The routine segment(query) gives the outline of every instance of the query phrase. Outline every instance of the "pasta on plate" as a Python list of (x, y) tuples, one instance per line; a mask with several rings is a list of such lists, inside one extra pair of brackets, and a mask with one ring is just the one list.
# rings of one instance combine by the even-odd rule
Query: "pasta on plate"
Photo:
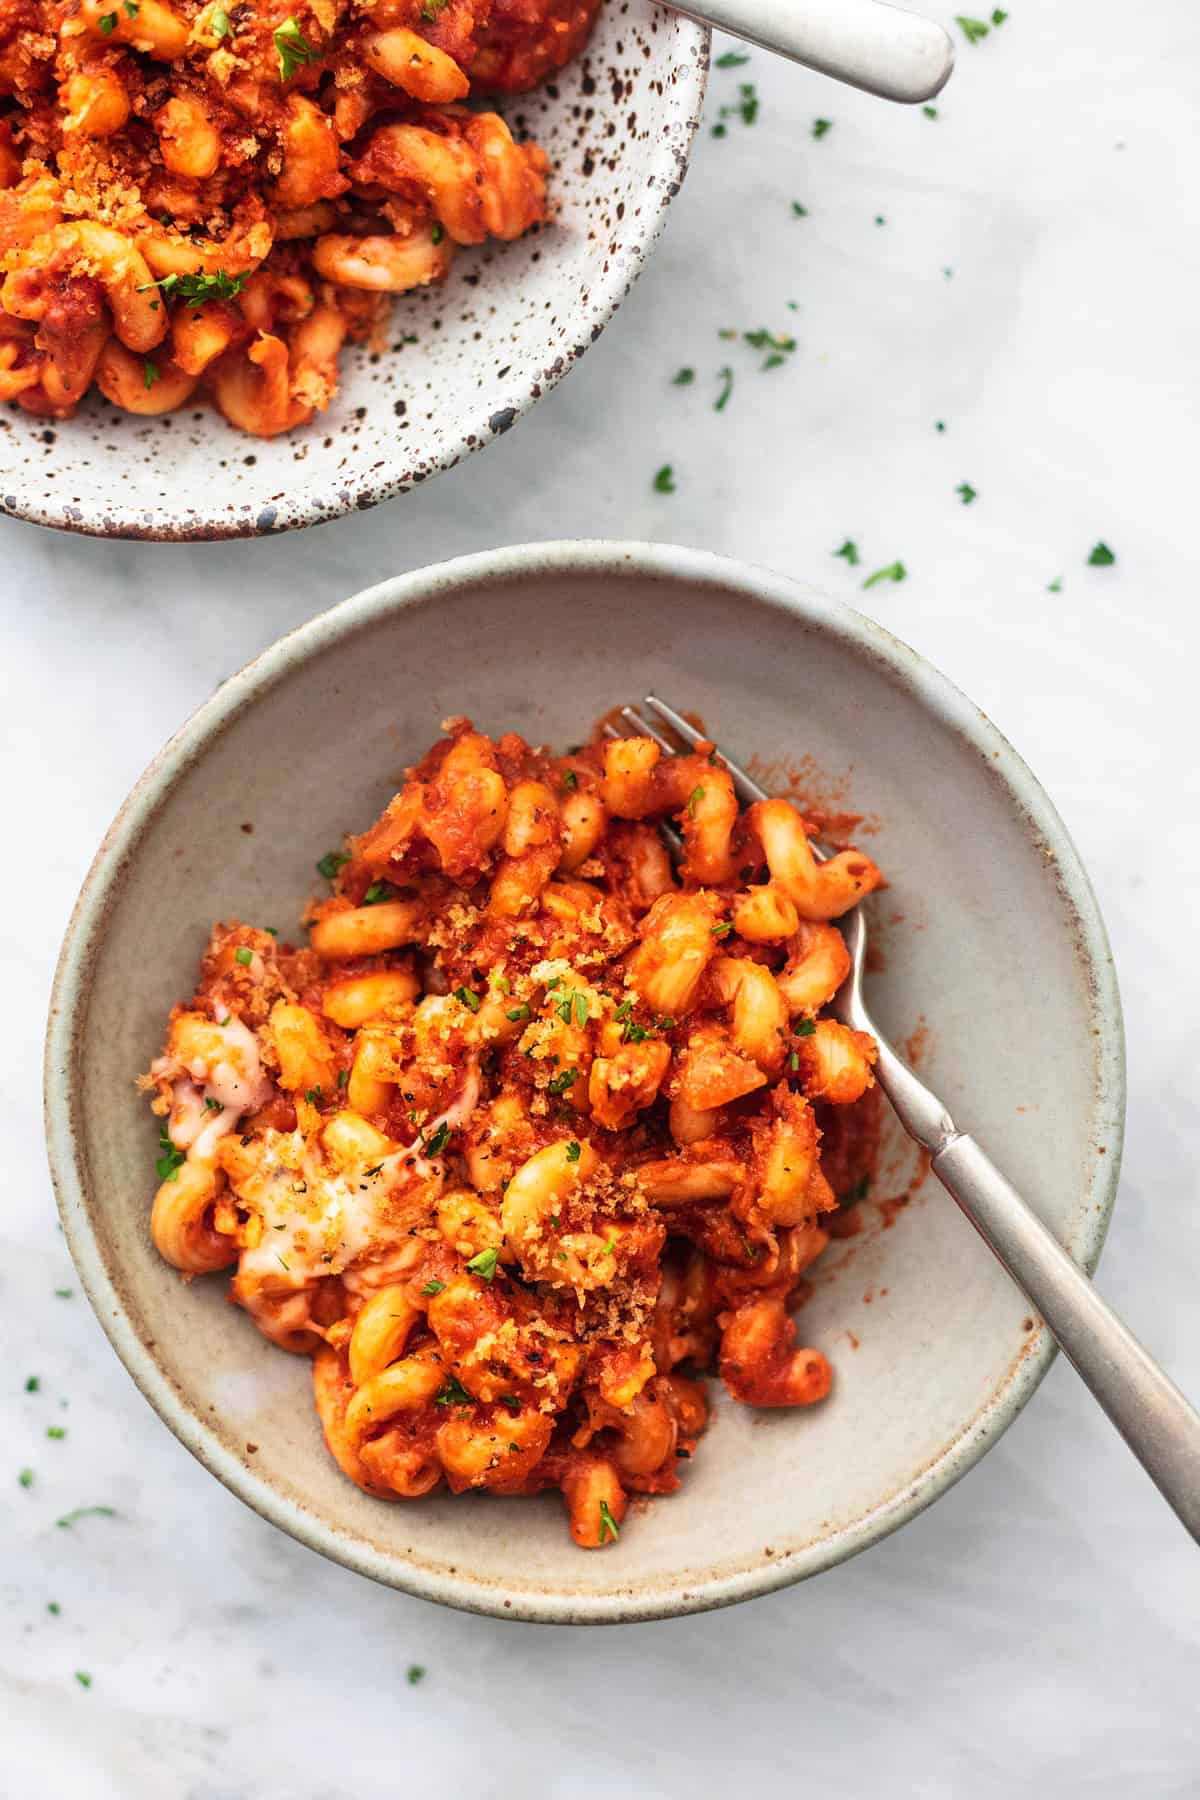
[[(271, 929), (228, 921), (214, 926), (193, 998), (172, 1010), (164, 1050), (141, 1081), (163, 1126), (151, 1231), (160, 1253), (188, 1275), (233, 1268), (231, 1297), (277, 1345), (312, 1357), (316, 1403), (329, 1448), (345, 1474), (374, 1496), (413, 1499), (439, 1486), (520, 1496), (560, 1488), (576, 1543), (592, 1549), (617, 1540), (631, 1494), (673, 1492), (708, 1419), (703, 1374), (714, 1366), (732, 1397), (753, 1407), (801, 1407), (825, 1398), (832, 1378), (825, 1355), (800, 1343), (789, 1309), (872, 1151), (874, 1040), (822, 1015), (850, 967), (836, 919), (883, 879), (872, 859), (854, 848), (817, 863), (802, 815), (783, 798), (740, 809), (717, 752), (665, 755), (650, 739), (596, 740), (558, 757), (507, 733), (494, 741), (455, 718), (372, 827), (318, 864), (335, 892), (309, 909), (307, 947), (283, 945)], [(658, 823), (671, 820), (683, 846), (674, 859)]]
[(339, 351), (347, 339), (381, 342), (391, 296), (444, 279), (458, 247), (520, 236), (547, 217), (547, 157), (535, 144), (518, 143), (485, 97), (526, 90), (566, 63), (587, 41), (598, 0), (0, 0), (0, 397), (42, 417), (67, 418), (94, 382), (110, 402), (136, 414), (159, 415), (208, 395), (232, 426), (268, 438), (309, 422), (336, 394)]

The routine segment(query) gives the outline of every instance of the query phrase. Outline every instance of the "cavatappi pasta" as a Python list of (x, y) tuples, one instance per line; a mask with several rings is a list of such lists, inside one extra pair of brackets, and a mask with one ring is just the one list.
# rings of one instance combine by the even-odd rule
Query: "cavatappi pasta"
[[(857, 1174), (855, 1118), (872, 1085), (873, 1041), (822, 1014), (849, 969), (836, 918), (881, 882), (878, 867), (858, 849), (815, 862), (802, 815), (782, 798), (739, 811), (728, 773), (714, 753), (664, 756), (650, 739), (602, 740), (557, 758), (508, 733), (494, 741), (454, 719), (374, 825), (319, 865), (335, 892), (309, 909), (309, 946), (292, 949), (265, 928), (233, 922), (215, 925), (192, 1000), (172, 1010), (165, 1048), (142, 1082), (163, 1125), (152, 1233), (162, 1256), (189, 1275), (232, 1268), (232, 1296), (282, 1348), (312, 1356), (316, 1402), (329, 1448), (346, 1475), (375, 1496), (413, 1499), (439, 1486), (519, 1496), (560, 1488), (576, 1543), (594, 1549), (617, 1539), (631, 1494), (671, 1492), (707, 1421), (702, 1373), (714, 1367), (735, 1399), (762, 1408), (819, 1402), (832, 1380), (825, 1355), (800, 1343), (789, 1311)], [(656, 824), (670, 818), (683, 839), (676, 867)]]
[(0, 0), (0, 397), (42, 417), (68, 418), (93, 382), (113, 404), (140, 415), (164, 413), (208, 395), (231, 425), (266, 438), (305, 424), (336, 392), (338, 353), (347, 338), (383, 343), (389, 297), (445, 278), (458, 246), (518, 237), (546, 217), (547, 158), (536, 145), (517, 143), (498, 113), (473, 104), (479, 97), (525, 90), (567, 62), (587, 41), (598, 0), (165, 0)]

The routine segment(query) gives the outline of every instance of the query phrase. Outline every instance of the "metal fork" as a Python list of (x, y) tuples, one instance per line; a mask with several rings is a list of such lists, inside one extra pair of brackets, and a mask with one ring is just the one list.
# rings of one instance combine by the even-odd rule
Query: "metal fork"
[[(876, 1026), (861, 992), (868, 926), (860, 904), (838, 921), (852, 961), (851, 972), (832, 1003), (833, 1014), (845, 1025), (871, 1034), (879, 1048), (875, 1076), (907, 1133), (930, 1154), (933, 1172), (1030, 1302), (1192, 1537), (1200, 1543), (1200, 1415), (1096, 1292), (1094, 1286), (971, 1136), (958, 1130), (946, 1107), (916, 1076)], [(650, 737), (670, 754), (711, 742), (680, 713), (651, 694), (642, 702), (649, 718), (628, 705), (620, 712), (630, 734)], [(746, 805), (770, 797), (718, 744), (717, 752), (730, 774), (738, 799)], [(626, 734), (610, 723), (605, 732), (615, 738)], [(813, 844), (814, 855), (824, 861), (828, 854)]]

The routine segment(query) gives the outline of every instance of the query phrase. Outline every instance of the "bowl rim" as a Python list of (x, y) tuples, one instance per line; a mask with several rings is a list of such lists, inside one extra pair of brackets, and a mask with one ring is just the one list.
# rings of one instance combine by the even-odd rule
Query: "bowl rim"
[(1058, 1350), (1043, 1324), (989, 1397), (931, 1463), (872, 1509), (838, 1531), (779, 1557), (681, 1587), (582, 1595), (530, 1588), (510, 1595), (461, 1571), (431, 1569), (357, 1541), (282, 1494), (234, 1455), (202, 1416), (193, 1412), (136, 1334), (89, 1218), (90, 1176), (74, 1122), (80, 1102), (81, 1033), (88, 1006), (92, 950), (141, 836), (178, 780), (233, 721), (295, 668), (380, 619), (473, 587), (483, 580), (516, 581), (538, 574), (648, 578), (669, 583), (730, 588), (779, 609), (885, 669), (920, 707), (978, 751), (1055, 858), (1061, 896), (1074, 915), (1076, 951), (1084, 966), (1101, 1043), (1094, 1102), (1095, 1120), (1108, 1150), (1082, 1188), (1074, 1225), (1075, 1252), (1090, 1274), (1099, 1259), (1116, 1197), (1123, 1144), (1126, 1069), (1121, 1005), (1112, 954), (1094, 893), (1064, 823), (1029, 768), (984, 713), (928, 661), (874, 620), (781, 574), (706, 551), (661, 544), (596, 540), (554, 540), (480, 552), (387, 579), (335, 605), (276, 640), (202, 703), (152, 760), (123, 803), (97, 850), (67, 927), (53, 982), (45, 1044), (44, 1101), (49, 1164), (64, 1232), (88, 1300), (129, 1375), (175, 1435), (209, 1471), (252, 1509), (309, 1547), (357, 1572), (421, 1598), (500, 1618), (552, 1623), (625, 1623), (710, 1610), (778, 1589), (834, 1566), (898, 1529), (966, 1474), (1019, 1414), (1046, 1374)]
[[(315, 490), (298, 481), (241, 513), (196, 519), (176, 514), (178, 522), (146, 524), (146, 506), (126, 498), (120, 485), (90, 516), (63, 497), (24, 500), (17, 476), (0, 472), (0, 515), (81, 535), (118, 540), (165, 542), (214, 542), (271, 535), (328, 522), (410, 492), (501, 437), (574, 367), (605, 329), (639, 278), (666, 224), (667, 213), (686, 176), (702, 115), (710, 67), (711, 30), (683, 13), (650, 8), (678, 37), (678, 62), (686, 74), (670, 91), (676, 112), (669, 130), (655, 132), (646, 142), (645, 203), (638, 215), (639, 231), (620, 242), (589, 281), (587, 319), (577, 342), (560, 354), (538, 359), (516, 343), (502, 389), (474, 392), (456, 431), (437, 455), (419, 457), (402, 449), (384, 465), (379, 458), (366, 459), (351, 473)], [(69, 442), (70, 420), (59, 430), (59, 445)], [(318, 419), (306, 429), (319, 431)]]

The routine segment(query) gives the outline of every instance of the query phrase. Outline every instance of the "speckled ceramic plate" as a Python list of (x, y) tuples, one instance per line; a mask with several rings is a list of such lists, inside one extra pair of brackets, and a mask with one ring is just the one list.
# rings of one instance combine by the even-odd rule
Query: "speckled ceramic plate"
[(309, 1546), (416, 1595), (502, 1616), (559, 1621), (631, 1620), (724, 1605), (815, 1573), (869, 1545), (929, 1504), (983, 1455), (1038, 1385), (1053, 1351), (1022, 1299), (934, 1181), (907, 1193), (910, 1168), (887, 1156), (856, 1236), (837, 1242), (816, 1267), (801, 1329), (834, 1363), (833, 1396), (808, 1412), (757, 1413), (731, 1403), (714, 1382), (715, 1417), (675, 1496), (633, 1506), (617, 1545), (595, 1554), (574, 1548), (557, 1494), (526, 1501), (442, 1496), (404, 1505), (372, 1500), (343, 1478), (322, 1446), (306, 1363), (276, 1350), (225, 1299), (223, 1277), (184, 1282), (156, 1256), (148, 1233), (156, 1130), (131, 1081), (157, 1051), (169, 1004), (189, 992), (210, 920), (238, 916), (294, 933), (322, 851), (374, 817), (449, 712), (561, 746), (579, 739), (606, 708), (653, 688), (698, 711), (741, 755), (791, 764), (835, 805), (869, 814), (867, 842), (892, 884), (871, 903), (883, 966), (871, 974), (871, 1002), (884, 1031), (919, 1048), (921, 1069), (1084, 1265), (1096, 1262), (1116, 1189), (1124, 1099), (1120, 1005), (1102, 922), (1067, 832), (1029, 770), (979, 710), (917, 655), (868, 619), (786, 580), (698, 552), (645, 546), (556, 544), (497, 551), (388, 581), (301, 627), (223, 685), (161, 753), (132, 793), (98, 852), (68, 931), (53, 995), (47, 1054), (48, 1139), (65, 1229), (90, 1300), (134, 1379), (181, 1440), (235, 1493)]
[(42, 524), (96, 535), (179, 540), (246, 536), (321, 522), (407, 491), (497, 438), (562, 377), (602, 331), (641, 270), (685, 173), (707, 80), (709, 32), (647, 0), (605, 0), (587, 52), (549, 84), (500, 106), (515, 133), (534, 137), (551, 156), (554, 221), (518, 242), (459, 251), (447, 283), (398, 298), (391, 313), (389, 351), (350, 347), (343, 353), (341, 391), (328, 412), (294, 434), (263, 442), (238, 433), (208, 406), (147, 419), (117, 411), (96, 392), (62, 425), (32, 418), (13, 405), (0, 410), (0, 510)]

